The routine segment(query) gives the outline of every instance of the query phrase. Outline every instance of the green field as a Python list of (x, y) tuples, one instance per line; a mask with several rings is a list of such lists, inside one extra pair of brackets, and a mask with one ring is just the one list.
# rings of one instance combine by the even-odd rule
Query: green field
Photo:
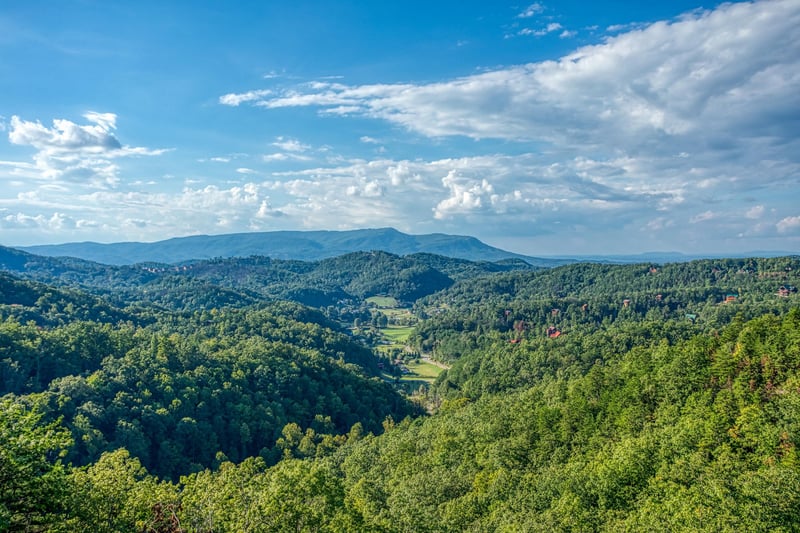
[(366, 299), (366, 301), (375, 305), (380, 308), (395, 308), (399, 305), (396, 299), (392, 297), (382, 296), (373, 296)]
[(406, 343), (410, 335), (414, 331), (414, 326), (395, 326), (391, 325), (386, 328), (380, 329), (381, 334), (391, 341), (396, 344), (402, 344)]
[(407, 374), (402, 377), (403, 380), (415, 380), (434, 381), (438, 375), (442, 372), (443, 369), (427, 362), (422, 361), (418, 363), (411, 362), (406, 364), (407, 368), (411, 371), (411, 374)]

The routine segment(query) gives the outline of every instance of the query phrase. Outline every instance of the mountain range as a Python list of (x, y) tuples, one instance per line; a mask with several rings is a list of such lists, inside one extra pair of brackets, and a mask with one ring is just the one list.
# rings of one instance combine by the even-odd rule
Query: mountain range
[(379, 228), (342, 231), (277, 231), (179, 237), (153, 242), (125, 242), (109, 243), (83, 242), (15, 247), (40, 256), (59, 257), (73, 257), (109, 265), (128, 265), (140, 263), (177, 264), (205, 259), (262, 256), (284, 260), (316, 261), (361, 251), (382, 251), (401, 256), (423, 253), (478, 262), (494, 262), (509, 259), (522, 260), (535, 267), (551, 267), (578, 262), (623, 263), (663, 263), (684, 262), (702, 258), (775, 257), (797, 255), (790, 251), (750, 251), (737, 254), (686, 254), (679, 252), (652, 252), (624, 255), (574, 255), (535, 257), (507, 251), (487, 244), (474, 237), (439, 233), (416, 235), (406, 234), (392, 228)]
[(473, 237), (441, 234), (410, 235), (390, 228), (343, 231), (283, 231), (189, 236), (148, 243), (138, 242), (101, 243), (89, 242), (29, 246), (17, 248), (37, 255), (74, 257), (111, 265), (122, 265), (151, 262), (173, 264), (189, 261), (225, 257), (267, 256), (274, 259), (314, 261), (338, 256), (353, 252), (379, 250), (402, 256), (417, 253), (427, 253), (474, 261), (497, 261), (507, 259), (521, 259), (532, 265), (548, 267), (566, 263), (570, 261), (532, 257), (510, 252), (488, 245)]

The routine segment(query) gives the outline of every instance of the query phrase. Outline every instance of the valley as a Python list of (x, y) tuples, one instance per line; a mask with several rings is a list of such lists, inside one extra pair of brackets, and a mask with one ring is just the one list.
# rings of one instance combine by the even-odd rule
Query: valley
[(1, 515), (11, 529), (34, 524), (46, 530), (164, 531), (164, 512), (181, 523), (180, 531), (231, 531), (252, 530), (391, 531), (537, 530), (564, 527), (585, 530), (701, 529), (735, 523), (748, 530), (793, 529), (800, 476), (796, 447), (800, 432), (800, 300), (800, 259), (796, 256), (614, 265), (583, 262), (543, 269), (524, 264), (475, 262), (438, 256), (359, 252), (313, 262), (256, 257), (204, 260), (177, 265), (105, 265), (77, 259), (38, 256), (0, 248), (0, 382), (3, 396), (0, 474), (14, 482), (0, 490)]

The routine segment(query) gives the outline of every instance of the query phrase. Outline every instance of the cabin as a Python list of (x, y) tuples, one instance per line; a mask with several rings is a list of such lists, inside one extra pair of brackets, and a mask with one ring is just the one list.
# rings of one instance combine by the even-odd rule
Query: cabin
[(797, 292), (797, 288), (791, 285), (782, 285), (778, 290), (777, 295), (783, 297), (788, 297), (789, 295)]
[(558, 338), (561, 334), (560, 330), (554, 326), (550, 326), (547, 330), (546, 333), (549, 338)]
[(727, 294), (725, 298), (724, 303), (729, 303), (734, 302), (737, 300), (738, 296), (739, 295), (733, 294)]
[(629, 299), (624, 299), (623, 302), (623, 306), (627, 308), (628, 307), (630, 306), (631, 300)]

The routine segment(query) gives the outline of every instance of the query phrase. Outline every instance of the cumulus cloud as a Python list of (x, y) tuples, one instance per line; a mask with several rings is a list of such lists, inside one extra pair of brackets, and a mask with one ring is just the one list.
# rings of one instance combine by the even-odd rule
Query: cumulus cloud
[[(588, 239), (596, 248), (609, 237), (622, 245), (630, 240), (632, 231), (655, 243), (669, 231), (678, 242), (690, 242), (698, 233), (693, 223), (711, 219), (712, 212), (701, 199), (693, 200), (685, 182), (642, 181), (636, 161), (626, 158), (602, 160), (579, 158), (553, 163), (539, 153), (526, 153), (517, 155), (488, 155), (428, 160), (354, 159), (334, 165), (271, 173), (268, 180), (228, 186), (189, 184), (174, 192), (100, 190), (65, 201), (64, 192), (56, 190), (21, 193), (11, 200), (0, 200), (0, 216), (4, 229), (13, 226), (18, 236), (36, 227), (55, 226), (54, 212), (74, 221), (62, 224), (75, 239), (108, 235), (107, 240), (118, 240), (119, 234), (134, 240), (158, 240), (166, 235), (303, 228), (351, 229), (360, 227), (391, 226), (414, 233), (442, 231), (477, 235), (486, 239), (542, 238), (557, 233), (562, 243), (571, 239)], [(726, 220), (739, 233), (747, 232), (753, 222), (722, 203), (714, 208), (713, 216)], [(794, 235), (791, 216), (776, 228), (779, 217), (772, 220), (773, 234)], [(702, 234), (713, 232), (713, 227), (705, 225)], [(592, 231), (603, 231), (601, 240)], [(654, 216), (665, 205), (670, 207)]]
[(31, 229), (43, 231), (47, 233), (69, 229), (76, 227), (77, 223), (70, 217), (58, 212), (56, 212), (48, 217), (40, 214), (32, 216), (23, 213), (5, 214), (0, 213), (0, 228), (8, 230)]
[(782, 234), (800, 232), (800, 216), (791, 216), (781, 219), (776, 225), (777, 231)]
[(39, 122), (27, 121), (12, 115), (8, 137), (10, 142), (17, 145), (30, 146), (36, 149), (33, 167), (23, 162), (16, 163), (18, 172), (26, 170), (28, 176), (54, 180), (58, 179), (98, 186), (112, 186), (118, 183), (118, 166), (112, 160), (125, 157), (159, 155), (167, 150), (153, 150), (142, 147), (123, 146), (115, 135), (116, 125), (116, 115), (112, 113), (87, 112), (83, 116), (90, 124), (80, 125), (66, 119), (54, 119), (51, 127), (47, 127)]

